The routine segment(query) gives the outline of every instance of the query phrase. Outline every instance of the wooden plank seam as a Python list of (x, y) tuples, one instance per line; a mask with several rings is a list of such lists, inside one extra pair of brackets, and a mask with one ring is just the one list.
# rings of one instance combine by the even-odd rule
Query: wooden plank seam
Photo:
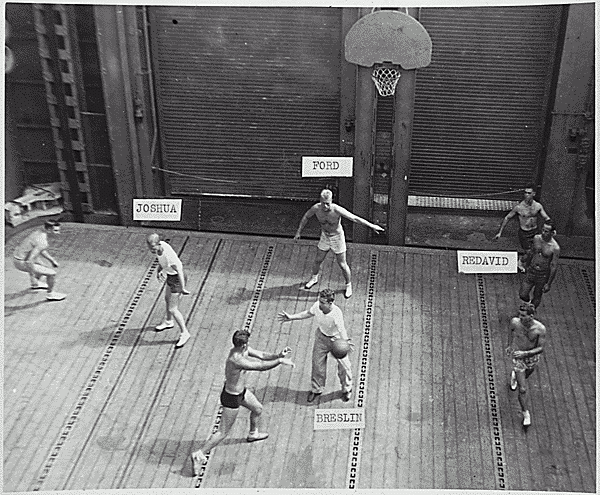
[(59, 438), (52, 449), (37, 479), (31, 489), (33, 491), (39, 491), (47, 477), (63, 445), (67, 439), (85, 404), (108, 361), (136, 307), (152, 276), (158, 265), (158, 260), (155, 259), (150, 266), (143, 278), (134, 296), (128, 306), (119, 324), (95, 369), (88, 381), (65, 425), (63, 427)]
[[(247, 312), (243, 329), (251, 333), (257, 312), (257, 309), (260, 302), (265, 282), (268, 274), (275, 249), (275, 245), (269, 245), (263, 259), (263, 264), (258, 276), (250, 303)], [(205, 476), (209, 460), (210, 462), (211, 452), (204, 452), (207, 460), (203, 463), (193, 486), (197, 489), (200, 488)], [(219, 403), (211, 432), (211, 434), (218, 430), (222, 416), (222, 407)]]
[(480, 274), (476, 274), (476, 278), (479, 301), (479, 309), (480, 325), (482, 332), (482, 347), (486, 370), (487, 379), (485, 380), (487, 393), (490, 430), (492, 439), (496, 482), (496, 488), (503, 490), (507, 488), (506, 464), (504, 458), (504, 446), (497, 392), (495, 376), (495, 368), (489, 327), (487, 303), (486, 302), (484, 277)]
[[(374, 302), (375, 288), (378, 260), (378, 252), (371, 252), (371, 256), (369, 270), (369, 279), (363, 329), (361, 348), (360, 370), (358, 374), (358, 382), (357, 393), (355, 397), (355, 408), (363, 408), (366, 401), (366, 386), (368, 375), (368, 359)], [(346, 487), (350, 489), (356, 489), (358, 483), (362, 446), (362, 428), (355, 428), (352, 433), (352, 440), (350, 446), (350, 455), (348, 465), (346, 481)]]
[(594, 284), (592, 284), (591, 279), (586, 269), (581, 268), (581, 272), (587, 291), (587, 292), (594, 314), (596, 314), (595, 299), (595, 293)]

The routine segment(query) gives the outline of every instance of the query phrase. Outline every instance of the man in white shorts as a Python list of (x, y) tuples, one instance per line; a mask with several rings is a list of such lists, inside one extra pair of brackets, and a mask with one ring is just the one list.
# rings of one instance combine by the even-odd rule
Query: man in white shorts
[(330, 249), (335, 253), (337, 262), (342, 271), (346, 284), (344, 296), (348, 299), (352, 295), (351, 272), (346, 260), (346, 245), (344, 231), (340, 221), (342, 217), (373, 229), (377, 233), (384, 232), (383, 228), (355, 215), (344, 208), (332, 202), (333, 192), (328, 189), (323, 189), (320, 196), (320, 202), (312, 206), (304, 215), (300, 223), (294, 240), (298, 240), (302, 230), (312, 216), (316, 216), (321, 225), (321, 236), (317, 248), (317, 252), (313, 267), (313, 274), (311, 278), (305, 285), (305, 289), (309, 289), (318, 283), (318, 275), (320, 267)]
[[(65, 299), (66, 295), (53, 290), (57, 273), (54, 268), (58, 268), (58, 262), (48, 253), (49, 243), (50, 239), (60, 235), (60, 222), (53, 220), (49, 220), (44, 223), (44, 228), (41, 230), (36, 230), (27, 236), (15, 249), (13, 255), (13, 262), (15, 267), (20, 271), (28, 273), (30, 277), (31, 289), (47, 290), (46, 299), (52, 301), (59, 301)], [(39, 262), (39, 256), (45, 257), (52, 264), (53, 269)], [(46, 277), (47, 285), (43, 285), (38, 282), (42, 276)]]
[[(349, 341), (341, 309), (334, 304), (335, 292), (330, 289), (322, 289), (319, 294), (319, 299), (308, 309), (299, 313), (291, 314), (283, 311), (278, 314), (278, 320), (284, 322), (306, 319), (314, 316), (316, 327), (312, 358), (311, 390), (306, 398), (309, 403), (322, 394), (326, 383), (327, 359), (335, 340), (342, 339)], [(344, 358), (337, 359), (338, 369), (338, 375), (342, 390), (342, 399), (345, 403), (350, 400), (352, 389), (352, 375), (350, 359), (347, 354)], [(351, 349), (354, 344), (350, 343)]]
[(181, 332), (179, 340), (174, 347), (178, 348), (182, 347), (190, 339), (190, 334), (187, 328), (182, 314), (179, 309), (179, 301), (181, 296), (190, 294), (186, 287), (186, 278), (183, 270), (183, 266), (178, 256), (169, 244), (160, 240), (158, 234), (154, 233), (148, 236), (147, 241), (148, 247), (152, 253), (156, 254), (159, 264), (157, 274), (157, 278), (161, 281), (165, 280), (165, 273), (166, 277), (165, 302), (166, 300), (167, 313), (162, 323), (156, 327), (156, 331), (161, 331), (175, 327), (173, 319), (177, 322)]

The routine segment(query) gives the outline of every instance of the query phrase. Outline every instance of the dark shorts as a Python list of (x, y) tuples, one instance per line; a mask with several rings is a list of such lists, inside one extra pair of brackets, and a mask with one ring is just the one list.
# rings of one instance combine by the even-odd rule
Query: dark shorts
[(535, 236), (538, 232), (538, 229), (533, 229), (528, 231), (522, 230), (524, 229), (519, 228), (518, 234), (518, 238), (521, 246), (525, 251), (529, 251), (533, 244), (533, 240)]
[(225, 407), (235, 409), (239, 408), (245, 396), (246, 388), (242, 393), (238, 394), (230, 394), (223, 388), (220, 398), (221, 404)]
[[(167, 277), (166, 282), (172, 293), (181, 293), (183, 288), (181, 285), (178, 275), (167, 275)], [(187, 282), (187, 277), (186, 280)]]
[(527, 283), (535, 285), (541, 284), (545, 284), (549, 278), (550, 272), (549, 270), (536, 270), (531, 268), (527, 270), (525, 279)]

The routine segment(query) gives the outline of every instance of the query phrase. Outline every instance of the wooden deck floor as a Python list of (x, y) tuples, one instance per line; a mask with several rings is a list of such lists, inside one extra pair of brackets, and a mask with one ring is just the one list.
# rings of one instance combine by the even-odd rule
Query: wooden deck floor
[[(458, 275), (455, 252), (350, 244), (348, 258), (353, 271), (354, 297), (342, 298), (343, 278), (331, 255), (324, 262), (320, 285), (307, 292), (299, 287), (310, 275), (315, 242), (161, 230), (180, 255), (189, 277), (191, 293), (181, 307), (193, 337), (181, 350), (174, 350), (178, 330), (154, 331), (164, 312), (163, 290), (156, 280), (153, 258), (144, 245), (149, 230), (65, 223), (62, 237), (51, 250), (61, 263), (58, 289), (69, 293), (66, 301), (50, 303), (28, 289), (28, 277), (11, 266), (12, 249), (27, 231), (7, 242), (5, 256), (4, 353), (4, 491), (164, 488), (380, 488), (493, 489), (596, 492), (596, 403), (595, 264), (587, 261), (562, 260), (552, 290), (545, 295), (537, 317), (549, 328), (549, 340), (537, 371), (529, 378), (533, 426), (523, 430), (517, 395), (507, 387), (510, 364), (504, 356), (508, 319), (517, 314), (519, 275)], [(289, 344), (294, 350), (295, 369), (280, 367), (266, 373), (250, 373), (249, 386), (264, 405), (264, 423), (271, 435), (268, 441), (247, 444), (248, 412), (242, 411), (230, 437), (213, 452), (200, 482), (193, 477), (188, 455), (205, 441), (218, 419), (218, 398), (223, 382), (223, 366), (234, 328), (251, 327), (253, 347), (274, 352)], [(329, 286), (341, 292), (337, 300), (357, 349), (351, 355), (356, 388), (351, 403), (342, 403), (334, 363), (329, 363), (326, 393), (313, 404), (307, 404), (313, 332), (311, 319), (282, 325), (275, 320), (278, 310), (301, 311), (316, 301), (317, 289)], [(313, 430), (314, 409), (364, 408), (365, 429)]]

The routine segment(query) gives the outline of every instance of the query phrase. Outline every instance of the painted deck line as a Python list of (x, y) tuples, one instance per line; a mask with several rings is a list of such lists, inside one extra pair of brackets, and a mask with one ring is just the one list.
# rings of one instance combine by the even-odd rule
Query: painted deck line
[(501, 490), (508, 489), (507, 484), (505, 454), (501, 420), (497, 399), (498, 389), (495, 375), (496, 365), (495, 367), (492, 345), (492, 340), (490, 335), (489, 314), (486, 296), (485, 278), (479, 273), (476, 278), (479, 306), (480, 327), (482, 332), (482, 349), (484, 357), (486, 380), (486, 387), (489, 411), (489, 422), (492, 441), (492, 448), (494, 459), (496, 482), (496, 489)]
[(129, 320), (159, 263), (155, 260), (148, 269), (145, 274), (120, 321), (116, 331), (113, 334), (110, 342), (104, 351), (92, 374), (88, 379), (85, 387), (81, 393), (75, 407), (72, 411), (63, 427), (59, 437), (52, 448), (35, 483), (32, 487), (32, 491), (40, 491), (59, 454), (62, 447), (66, 441), (96, 384), (97, 384), (101, 374), (111, 356), (112, 352), (118, 343), (123, 332)]
[[(368, 287), (361, 343), (360, 364), (356, 374), (357, 378), (355, 385), (355, 395), (354, 408), (365, 408), (369, 364), (369, 353), (375, 294), (377, 278), (378, 253), (372, 252), (370, 256)], [(363, 428), (357, 428), (353, 430), (349, 460), (347, 470), (346, 487), (350, 489), (356, 489), (358, 484), (359, 478), (363, 436)]]
[[(264, 287), (269, 271), (275, 250), (275, 245), (270, 244), (267, 248), (267, 250), (263, 258), (262, 267), (257, 278), (253, 293), (249, 305), (244, 322), (243, 329), (251, 333), (255, 322), (258, 306), (260, 302)], [(211, 456), (210, 452), (205, 453), (207, 460), (203, 463), (195, 481), (194, 488), (200, 488), (206, 474)], [(213, 433), (218, 430), (222, 415), (222, 406), (219, 402), (215, 415), (215, 419), (211, 431)]]

